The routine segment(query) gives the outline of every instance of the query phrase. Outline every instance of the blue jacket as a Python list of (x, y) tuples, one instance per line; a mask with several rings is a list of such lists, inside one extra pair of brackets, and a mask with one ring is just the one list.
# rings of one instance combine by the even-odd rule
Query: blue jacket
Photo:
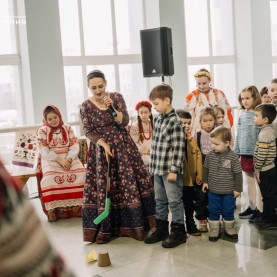
[(254, 119), (254, 112), (243, 111), (238, 120), (237, 133), (235, 143), (234, 152), (239, 155), (246, 155), (253, 156), (256, 143), (258, 135), (260, 131), (260, 128), (256, 126), (255, 125), (253, 121)]

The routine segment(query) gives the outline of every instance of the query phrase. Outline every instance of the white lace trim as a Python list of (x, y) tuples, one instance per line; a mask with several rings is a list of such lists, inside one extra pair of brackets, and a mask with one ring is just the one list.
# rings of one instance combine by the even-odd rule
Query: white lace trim
[(47, 211), (52, 209), (59, 208), (64, 208), (74, 206), (78, 206), (82, 205), (82, 198), (78, 199), (74, 199), (64, 200), (59, 200), (53, 201), (49, 203), (45, 203), (45, 207)]

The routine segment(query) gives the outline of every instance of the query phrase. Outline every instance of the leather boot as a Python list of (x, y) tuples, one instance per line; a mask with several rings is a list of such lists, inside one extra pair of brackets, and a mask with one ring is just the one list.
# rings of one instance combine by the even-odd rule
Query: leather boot
[(171, 232), (169, 236), (163, 241), (162, 246), (166, 248), (172, 248), (176, 247), (181, 244), (186, 242), (186, 238), (187, 238), (186, 232), (184, 224), (181, 224), (172, 222), (171, 225)]
[(220, 235), (220, 223), (219, 221), (215, 221), (209, 220), (209, 227), (210, 231), (209, 236), (209, 241), (215, 242), (219, 239)]
[(144, 239), (144, 241), (146, 244), (150, 244), (155, 243), (159, 241), (161, 241), (168, 237), (169, 233), (169, 228), (168, 230), (169, 224), (170, 223), (166, 220), (156, 219), (156, 228), (151, 229), (147, 235)]
[(232, 239), (238, 239), (238, 235), (236, 229), (234, 228), (235, 222), (234, 220), (230, 221), (225, 221), (224, 219), (224, 232), (226, 235), (228, 237)]

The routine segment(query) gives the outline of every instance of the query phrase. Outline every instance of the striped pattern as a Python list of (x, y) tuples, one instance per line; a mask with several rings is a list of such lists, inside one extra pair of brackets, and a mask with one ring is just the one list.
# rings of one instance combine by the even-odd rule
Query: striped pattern
[(204, 164), (204, 169), (208, 170), (208, 180), (203, 180), (204, 183), (207, 182), (209, 186), (209, 191), (219, 194), (231, 194), (235, 191), (242, 192), (242, 183), (235, 183), (235, 174), (241, 174), (242, 171), (239, 156), (229, 149), (226, 153), (217, 153), (213, 151), (207, 154)]
[(171, 172), (181, 174), (179, 173), (183, 173), (183, 165), (185, 149), (185, 134), (180, 120), (173, 109), (170, 113), (163, 115), (159, 115), (155, 120), (154, 126), (153, 137), (151, 148), (151, 159), (149, 169), (150, 173), (157, 175), (163, 175)]
[[(42, 157), (41, 165), (43, 177), (39, 185), (41, 190), (41, 199), (46, 211), (62, 208), (81, 206), (83, 199), (83, 190), (85, 179), (86, 170), (78, 158), (79, 148), (78, 140), (75, 135), (70, 125), (62, 125), (67, 132), (69, 140), (65, 143), (61, 132), (54, 133), (51, 141), (48, 141), (50, 128), (46, 126), (41, 127), (38, 132), (39, 149)], [(64, 158), (72, 158), (73, 160), (71, 167), (69, 171), (65, 171), (58, 162), (54, 161), (58, 156)]]
[(275, 166), (274, 161), (274, 160), (276, 156), (276, 143), (275, 132), (271, 124), (270, 124), (261, 128), (261, 130), (258, 136), (255, 148), (254, 155), (254, 163), (255, 171), (265, 171), (270, 169), (274, 167)]
[(0, 162), (0, 276), (11, 277), (25, 276), (32, 277), (44, 276), (67, 277), (74, 276), (65, 266), (62, 259), (52, 247), (32, 206), (28, 200), (23, 196), (22, 192), (18, 190), (15, 180), (11, 178)]

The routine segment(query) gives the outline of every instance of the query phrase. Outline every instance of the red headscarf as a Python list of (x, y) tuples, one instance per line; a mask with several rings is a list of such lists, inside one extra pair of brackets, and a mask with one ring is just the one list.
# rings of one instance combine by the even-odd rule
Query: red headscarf
[[(58, 129), (61, 129), (62, 135), (65, 142), (65, 144), (68, 140), (68, 136), (67, 132), (64, 127), (63, 125), (64, 125), (60, 111), (56, 106), (52, 105), (47, 105), (49, 106), (46, 106), (43, 112), (43, 126), (46, 126), (50, 128), (51, 130), (49, 134), (48, 140), (49, 142), (51, 141), (53, 137), (53, 133)], [(54, 128), (49, 125), (46, 118), (49, 111), (46, 110), (49, 108), (50, 108), (54, 111), (53, 112), (57, 114), (60, 120), (60, 122), (58, 126)]]

